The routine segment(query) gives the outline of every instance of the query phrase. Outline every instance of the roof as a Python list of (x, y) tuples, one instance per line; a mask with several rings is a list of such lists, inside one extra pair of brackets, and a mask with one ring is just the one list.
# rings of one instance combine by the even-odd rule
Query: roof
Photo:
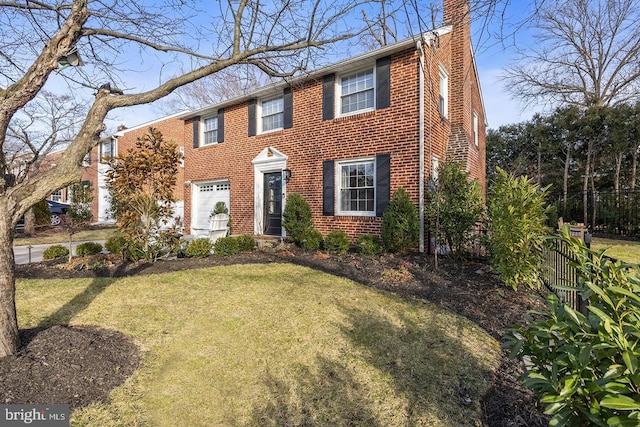
[(437, 29), (426, 32), (419, 35), (415, 35), (398, 42), (384, 46), (374, 50), (343, 60), (322, 68), (305, 73), (292, 79), (284, 80), (269, 84), (249, 93), (226, 100), (200, 109), (177, 114), (178, 119), (188, 120), (196, 117), (215, 114), (219, 108), (223, 108), (227, 106), (240, 104), (250, 99), (263, 97), (277, 93), (284, 88), (296, 83), (302, 82), (321, 77), (346, 68), (355, 67), (363, 62), (369, 61), (402, 51), (415, 46), (418, 41), (422, 39), (429, 40), (449, 33), (453, 30), (451, 26), (444, 26)]

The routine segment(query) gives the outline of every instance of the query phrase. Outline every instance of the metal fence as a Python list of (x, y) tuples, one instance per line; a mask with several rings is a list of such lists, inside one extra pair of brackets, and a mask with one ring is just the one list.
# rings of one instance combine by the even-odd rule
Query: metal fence
[(554, 197), (553, 202), (558, 216), (563, 218), (564, 222), (570, 222), (585, 223), (585, 211), (584, 200), (586, 196), (586, 225), (595, 233), (604, 233), (640, 239), (640, 191), (623, 190), (619, 191), (591, 191), (584, 192), (569, 193), (565, 204), (561, 195)]
[(550, 291), (554, 292), (562, 301), (574, 309), (584, 313), (586, 310), (586, 303), (579, 294), (579, 275), (578, 270), (571, 264), (576, 261), (569, 249), (568, 243), (558, 238), (550, 240), (543, 250), (543, 260), (541, 272), (541, 279)]

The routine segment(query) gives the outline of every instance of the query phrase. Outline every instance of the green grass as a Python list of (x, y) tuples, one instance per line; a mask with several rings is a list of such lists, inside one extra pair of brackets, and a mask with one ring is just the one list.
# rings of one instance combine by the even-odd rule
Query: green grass
[[(69, 234), (59, 229), (48, 229), (33, 236), (25, 237), (19, 237), (14, 240), (14, 245), (26, 245), (45, 244), (68, 243), (69, 239)], [(83, 230), (73, 235), (73, 241), (91, 241), (106, 240), (117, 232), (115, 228), (97, 228), (95, 229), (91, 229)]]
[(617, 240), (600, 238), (593, 238), (592, 240), (591, 249), (599, 250), (602, 249), (606, 249), (605, 254), (611, 257), (627, 262), (635, 264), (640, 264), (640, 242), (636, 241)]
[[(476, 426), (481, 422), (480, 399), (490, 386), (489, 376), (499, 366), (500, 345), (476, 324), (436, 306), (420, 301), (410, 302), (319, 271), (286, 264), (232, 266), (119, 279), (19, 280), (16, 287), (20, 327), (59, 323), (90, 324), (116, 329), (130, 335), (144, 351), (143, 365), (126, 383), (113, 391), (108, 404), (96, 403), (73, 413), (74, 425), (233, 426), (396, 426), (417, 425), (440, 426)], [(463, 403), (468, 394), (472, 403)]]

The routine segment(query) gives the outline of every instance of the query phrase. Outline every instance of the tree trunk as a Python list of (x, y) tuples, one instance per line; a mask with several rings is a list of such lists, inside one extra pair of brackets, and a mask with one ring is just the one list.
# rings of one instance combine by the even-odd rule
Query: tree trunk
[(630, 187), (632, 191), (635, 190), (637, 165), (638, 149), (640, 147), (634, 147), (633, 151), (632, 152), (632, 165), (631, 178), (631, 182)]
[(571, 157), (571, 145), (567, 142), (567, 153), (565, 159), (564, 171), (563, 180), (563, 205), (562, 218), (566, 218), (567, 197), (568, 189), (568, 182), (570, 165)]
[(20, 346), (15, 301), (15, 262), (13, 248), (13, 233), (11, 221), (6, 220), (9, 216), (5, 209), (1, 209), (0, 213), (5, 220), (0, 221), (0, 358), (6, 356), (15, 354)]
[(583, 223), (588, 225), (588, 199), (589, 181), (591, 166), (592, 153), (593, 141), (590, 139), (588, 143), (587, 154), (587, 158), (585, 163), (585, 167), (583, 185)]
[(623, 153), (617, 153), (616, 156), (615, 160), (616, 164), (615, 170), (614, 187), (616, 194), (618, 194), (620, 187), (620, 178)]
[(24, 218), (24, 233), (30, 235), (34, 234), (36, 230), (36, 220), (34, 208), (32, 207), (25, 213)]

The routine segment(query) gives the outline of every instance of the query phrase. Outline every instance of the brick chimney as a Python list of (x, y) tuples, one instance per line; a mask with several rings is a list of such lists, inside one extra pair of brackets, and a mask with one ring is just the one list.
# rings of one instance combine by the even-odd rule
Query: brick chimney
[(470, 11), (469, 0), (444, 0), (444, 25), (452, 25), (451, 48), (451, 65), (449, 81), (450, 86), (449, 119), (451, 127), (446, 155), (449, 160), (464, 162), (465, 168), (469, 170), (469, 144), (473, 136), (472, 123), (472, 80), (473, 66), (471, 52), (470, 25)]

